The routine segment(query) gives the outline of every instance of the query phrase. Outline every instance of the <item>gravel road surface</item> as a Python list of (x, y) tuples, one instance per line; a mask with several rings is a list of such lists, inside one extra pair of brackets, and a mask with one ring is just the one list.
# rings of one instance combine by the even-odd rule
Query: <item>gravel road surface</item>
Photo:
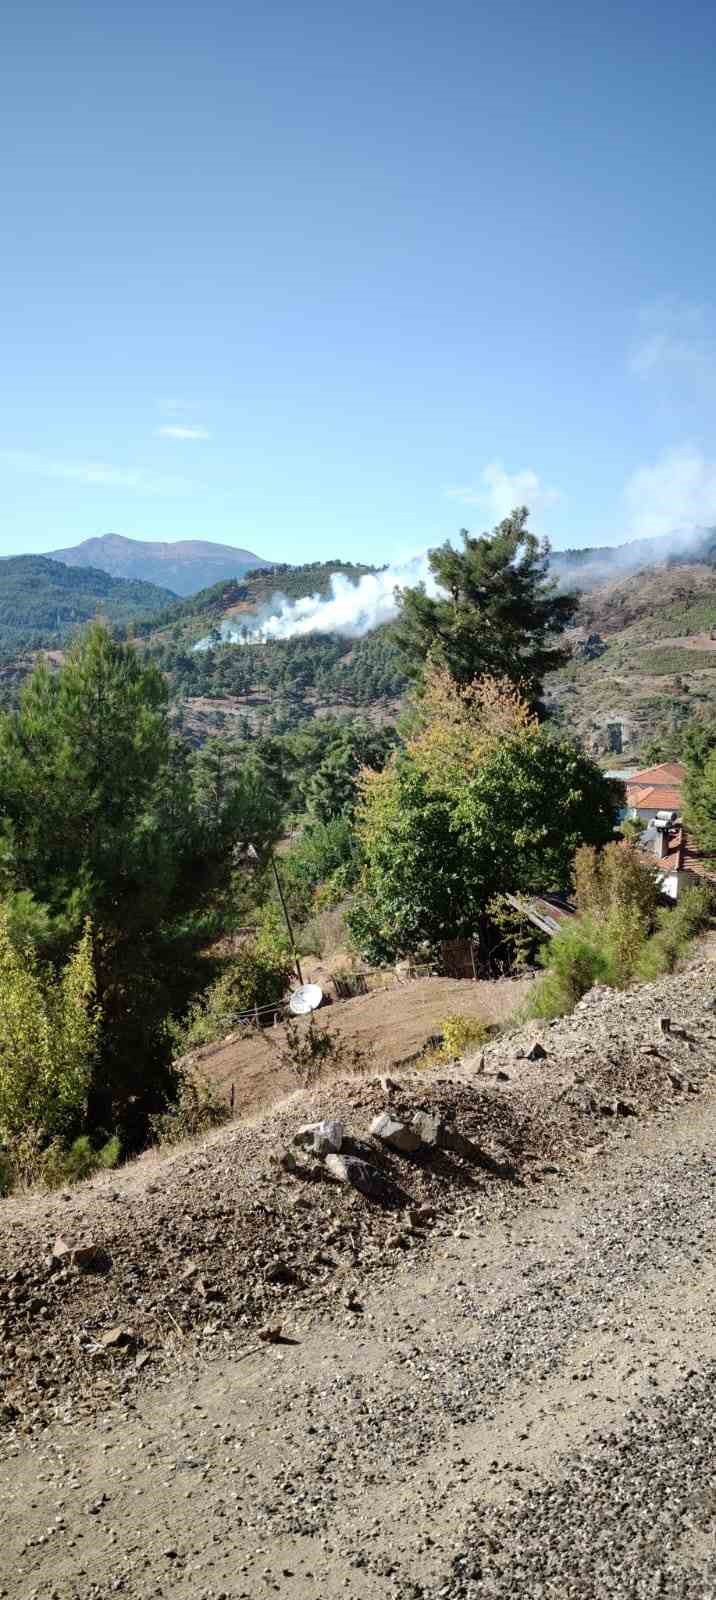
[(90, 1424), (72, 1415), (10, 1445), (0, 1471), (0, 1596), (32, 1600), (99, 1600), (116, 1593), (137, 1599), (248, 1600), (274, 1593), (303, 1600), (492, 1597), (716, 1596), (716, 1376), (714, 1216), (716, 1098), (709, 1088), (647, 1122), (633, 1120), (583, 1164), (581, 1175), (548, 1179), (508, 1218), (481, 1214), (479, 1197), (420, 1254), (399, 1260), (389, 1280), (366, 1282), (359, 1306), (295, 1322), (295, 1343), (233, 1348), (202, 1372), (168, 1368), (146, 1392), (118, 1392)]

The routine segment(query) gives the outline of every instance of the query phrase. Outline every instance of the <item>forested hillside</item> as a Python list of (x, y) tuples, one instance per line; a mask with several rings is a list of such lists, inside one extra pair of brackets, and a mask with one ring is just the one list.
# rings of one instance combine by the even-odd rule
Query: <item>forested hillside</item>
[(70, 568), (45, 556), (28, 555), (6, 558), (0, 562), (0, 657), (7, 659), (19, 652), (41, 648), (54, 648), (64, 644), (77, 625), (89, 621), (100, 612), (109, 623), (126, 625), (153, 614), (175, 599), (171, 592), (144, 581), (119, 579), (92, 568)]

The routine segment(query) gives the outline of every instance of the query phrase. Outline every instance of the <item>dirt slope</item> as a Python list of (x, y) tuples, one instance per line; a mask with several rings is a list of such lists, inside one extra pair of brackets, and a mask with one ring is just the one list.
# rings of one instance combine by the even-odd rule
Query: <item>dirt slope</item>
[[(716, 1099), (704, 1076), (701, 1096), (680, 1095), (655, 1118), (615, 1119), (612, 1140), (593, 1142), (576, 1181), (550, 1173), (537, 1188), (459, 1191), (457, 1219), (442, 1209), (429, 1246), (384, 1260), (370, 1282), (352, 1265), (360, 1286), (359, 1310), (332, 1296), (322, 1308), (294, 1303), (287, 1318), (295, 1342), (268, 1347), (232, 1334), (203, 1368), (165, 1357), (151, 1386), (133, 1393), (119, 1384), (90, 1421), (77, 1401), (43, 1433), (10, 1435), (0, 1485), (4, 1597), (40, 1600), (103, 1600), (112, 1593), (183, 1600), (252, 1600), (272, 1593), (305, 1599), (450, 1600), (667, 1596), (705, 1600), (716, 1583), (712, 1458), (716, 1442), (716, 1269), (712, 1247)], [(659, 1034), (664, 1064), (706, 1073), (714, 1054), (700, 1027), (714, 971), (665, 984), (634, 1009), (624, 1058), (639, 1050), (638, 1030), (670, 1008), (696, 1038)], [(587, 1009), (580, 1033), (606, 1052), (611, 1025), (600, 1000)], [(144, 1195), (148, 1232), (163, 1202), (135, 1172), (126, 1200)], [(574, 1066), (580, 1028), (553, 1030), (554, 1073), (566, 1050)], [(15, 1205), (8, 1232), (41, 1230), (37, 1207)]]
[[(414, 1061), (449, 1016), (456, 1013), (482, 1019), (488, 1023), (505, 1023), (523, 1005), (530, 988), (530, 980), (467, 981), (431, 977), (396, 985), (325, 1008), (320, 1015), (320, 1024), (339, 1035), (349, 1046), (358, 1048), (375, 1061), (376, 1070), (393, 1069)], [(253, 1034), (248, 1038), (233, 1038), (195, 1053), (203, 1073), (226, 1095), (234, 1087), (237, 1112), (252, 1113), (275, 1103), (295, 1088), (295, 1077), (277, 1061), (276, 1046), (283, 1042), (284, 1030), (280, 1027)], [(329, 987), (329, 974), (315, 963), (305, 962), (304, 979)]]

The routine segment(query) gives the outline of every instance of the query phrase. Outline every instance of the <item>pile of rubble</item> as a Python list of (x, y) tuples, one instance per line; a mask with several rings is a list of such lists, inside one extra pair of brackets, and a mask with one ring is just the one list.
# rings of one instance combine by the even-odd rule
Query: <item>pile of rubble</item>
[(141, 1377), (165, 1381), (174, 1363), (200, 1361), (310, 1323), (328, 1310), (359, 1326), (361, 1287), (367, 1275), (389, 1278), (398, 1260), (424, 1248), (430, 1236), (459, 1233), (467, 1215), (506, 1214), (521, 1204), (525, 1190), (596, 1155), (613, 1129), (628, 1134), (632, 1119), (698, 1094), (716, 1068), (715, 969), (707, 962), (684, 974), (622, 994), (593, 990), (570, 1017), (520, 1030), (494, 1041), (475, 1059), (446, 1068), (414, 1069), (399, 1078), (343, 1079), (294, 1096), (259, 1122), (232, 1124), (197, 1144), (147, 1158), (71, 1190), (4, 1201), (0, 1250), (0, 1428), (33, 1430), (54, 1415), (81, 1415), (118, 1401)]

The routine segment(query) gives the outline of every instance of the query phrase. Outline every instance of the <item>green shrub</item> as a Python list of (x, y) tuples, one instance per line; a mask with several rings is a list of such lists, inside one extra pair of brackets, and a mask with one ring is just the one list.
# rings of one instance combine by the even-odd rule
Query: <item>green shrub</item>
[(82, 1181), (101, 1171), (114, 1168), (120, 1159), (121, 1148), (119, 1139), (114, 1135), (99, 1148), (94, 1148), (86, 1134), (69, 1143), (58, 1137), (44, 1147), (36, 1131), (31, 1130), (10, 1138), (0, 1153), (0, 1198), (16, 1188), (27, 1188), (39, 1185), (52, 1189)]
[(9, 916), (0, 909), (0, 1138), (5, 1142), (29, 1133), (36, 1134), (41, 1145), (54, 1136), (65, 1136), (82, 1123), (100, 1022), (94, 1000), (95, 984), (88, 927), (58, 979), (53, 970), (41, 968), (29, 944), (19, 951), (12, 941)]
[(446, 1062), (462, 1056), (472, 1049), (477, 1049), (489, 1036), (489, 1027), (481, 1018), (457, 1013), (453, 1013), (441, 1023), (442, 1042), (437, 1053), (438, 1059)]
[(610, 958), (604, 947), (603, 936), (593, 923), (585, 918), (566, 924), (541, 952), (539, 959), (546, 969), (544, 976), (537, 982), (528, 1002), (527, 1013), (529, 1017), (549, 1019), (571, 1012), (580, 999), (595, 983), (610, 983), (613, 973)]
[(713, 893), (707, 885), (694, 885), (685, 889), (677, 905), (672, 909), (664, 908), (657, 913), (657, 930), (642, 951), (637, 970), (642, 979), (654, 979), (663, 974), (673, 972), (681, 959), (686, 955), (691, 941), (708, 923), (713, 907)]
[(228, 1120), (231, 1114), (228, 1104), (220, 1099), (214, 1085), (206, 1078), (194, 1073), (184, 1075), (176, 1104), (168, 1111), (152, 1118), (152, 1131), (159, 1144), (178, 1144), (188, 1139), (197, 1137)]
[(269, 1038), (280, 1064), (292, 1071), (304, 1089), (310, 1089), (326, 1075), (349, 1074), (365, 1071), (372, 1066), (372, 1056), (357, 1045), (350, 1045), (339, 1033), (330, 1031), (311, 1016), (308, 1022), (288, 1020), (281, 1041)]
[(286, 946), (271, 948), (267, 939), (260, 937), (245, 942), (220, 976), (190, 1009), (185, 1020), (172, 1028), (177, 1055), (225, 1037), (236, 1027), (243, 1016), (257, 1008), (269, 1007), (281, 1001), (293, 969)]

